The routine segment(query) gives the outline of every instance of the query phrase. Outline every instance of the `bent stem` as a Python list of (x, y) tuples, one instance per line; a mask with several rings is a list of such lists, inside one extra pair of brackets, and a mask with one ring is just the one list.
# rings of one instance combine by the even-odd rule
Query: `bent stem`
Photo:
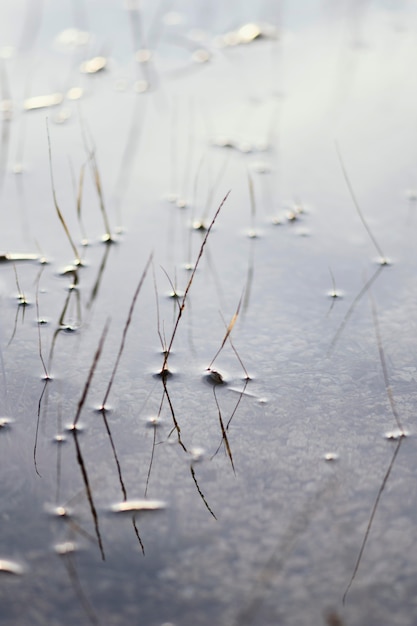
[(359, 217), (362, 223), (378, 253), (381, 261), (381, 265), (387, 265), (388, 263), (387, 259), (370, 228), (366, 220), (358, 202), (355, 194), (343, 160), (341, 153), (340, 148), (337, 142), (335, 142), (336, 151), (345, 181), (349, 191), (350, 195)]
[(56, 212), (61, 223), (63, 227), (67, 237), (75, 256), (75, 261), (76, 265), (81, 265), (82, 263), (80, 256), (73, 240), (69, 231), (67, 224), (59, 207), (56, 195), (53, 173), (52, 160), (52, 154), (48, 118), (46, 118), (46, 124), (48, 145), (49, 163), (50, 175), (52, 191), (53, 200)]

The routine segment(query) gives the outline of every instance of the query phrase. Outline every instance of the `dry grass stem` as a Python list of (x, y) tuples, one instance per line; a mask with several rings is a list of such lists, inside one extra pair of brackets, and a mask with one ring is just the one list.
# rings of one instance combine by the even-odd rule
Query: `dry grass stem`
[(205, 246), (213, 226), (223, 206), (230, 195), (230, 190), (223, 199), (218, 207), (210, 224), (206, 232), (202, 243), (193, 269), (182, 299), (181, 302), (178, 314), (167, 350), (164, 359), (162, 370), (164, 372), (167, 368), (168, 360), (183, 312), (184, 312), (186, 300), (199, 264), (203, 254)]
[(137, 299), (141, 290), (154, 254), (151, 253), (140, 278), (132, 299), (129, 310), (126, 322), (124, 327), (121, 341), (116, 359), (108, 385), (102, 403), (102, 408), (104, 409), (111, 390), (125, 345), (127, 335), (132, 319), (133, 314)]
[(49, 163), (52, 192), (54, 205), (59, 219), (63, 227), (67, 237), (75, 256), (75, 262), (78, 266), (82, 264), (81, 258), (69, 231), (67, 224), (59, 207), (56, 195), (53, 173), (52, 160), (52, 154), (50, 137), (49, 128), (48, 118), (47, 117), (46, 124), (48, 145)]
[(109, 326), (110, 321), (108, 319), (105, 325), (97, 348), (86, 380), (82, 394), (79, 401), (75, 417), (73, 423), (74, 428), (72, 429), (75, 431), (80, 416), (87, 397), (88, 393), (95, 371), (97, 365), (100, 358), (101, 354), (107, 334)]
[[(223, 349), (226, 343), (229, 338), (232, 331), (237, 320), (239, 315), (242, 302), (243, 294), (241, 295), (237, 308), (228, 326), (222, 342), (219, 348), (207, 369), (207, 370), (211, 370), (213, 364)], [(239, 361), (242, 365), (242, 366), (246, 373), (247, 373), (240, 358), (238, 357)], [(235, 353), (236, 355), (236, 351), (234, 348)]]
[(382, 250), (370, 228), (366, 220), (358, 202), (345, 166), (338, 143), (336, 141), (336, 150), (339, 161), (345, 181), (349, 191), (350, 195), (359, 217), (363, 225), (376, 249), (380, 258), (381, 265), (387, 265), (388, 263), (387, 259), (382, 251)]

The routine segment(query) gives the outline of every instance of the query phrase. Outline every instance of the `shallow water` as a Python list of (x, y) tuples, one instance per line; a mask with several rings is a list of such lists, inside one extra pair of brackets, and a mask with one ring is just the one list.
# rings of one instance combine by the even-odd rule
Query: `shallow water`
[[(416, 3), (350, 2), (341, 11), (328, 2), (235, 2), (229, 5), (184, 2), (132, 3), (80, 1), (59, 12), (49, 3), (1, 3), (0, 26), (2, 125), (0, 145), (1, 229), (0, 303), (2, 375), (0, 441), (2, 475), (0, 559), (1, 625), (33, 624), (260, 625), (286, 624), (407, 625), (417, 621), (416, 513), (414, 411), (417, 375), (416, 352), (415, 149), (413, 134), (417, 86), (412, 67), (415, 51)], [(49, 169), (46, 119), (49, 127), (55, 196), (84, 265), (62, 276), (75, 256), (55, 210)], [(222, 36), (249, 22), (263, 25), (265, 37), (230, 47)], [(106, 232), (92, 166), (94, 154), (114, 243), (100, 241)], [(64, 95), (59, 106), (24, 111), (26, 99), (56, 93)], [(91, 76), (80, 73), (80, 64), (101, 54), (107, 68)], [(171, 377), (159, 377), (188, 284), (188, 291), (168, 359)], [(191, 228), (195, 221), (207, 225), (230, 190), (199, 257), (206, 231)], [(103, 402), (125, 332), (125, 343), (103, 413), (96, 410)], [(85, 166), (80, 224), (77, 218), (77, 193), (81, 167)], [(149, 47), (153, 53), (149, 61), (135, 61), (133, 52)], [(94, 358), (106, 323), (108, 328), (99, 357)], [(37, 260), (17, 260), (21, 254), (36, 254)], [(354, 205), (359, 204), (371, 237)], [(379, 266), (381, 251), (391, 264)], [(228, 339), (225, 329), (238, 314)], [(141, 276), (144, 284), (133, 301)], [(399, 426), (408, 436), (395, 437)]]

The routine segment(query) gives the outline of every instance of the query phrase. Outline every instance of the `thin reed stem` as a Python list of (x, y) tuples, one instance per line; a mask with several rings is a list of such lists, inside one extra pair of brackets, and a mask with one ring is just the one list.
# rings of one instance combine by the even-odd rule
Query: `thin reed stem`
[[(224, 337), (220, 346), (207, 369), (211, 370), (213, 364), (224, 347), (229, 337), (238, 318), (242, 302), (243, 297), (243, 293), (242, 293), (236, 310), (226, 330)], [(241, 363), (244, 370), (247, 373), (239, 357), (238, 358), (240, 363)]]
[(396, 407), (391, 386), (389, 380), (388, 370), (383, 346), (381, 336), (377, 311), (376, 304), (370, 289), (369, 293), (371, 304), (373, 321), (374, 325), (377, 343), (380, 361), (383, 374), (385, 388), (392, 414), (395, 420), (397, 427), (403, 437), (404, 435), (404, 430)]
[(230, 190), (225, 196), (217, 209), (211, 222), (206, 232), (193, 269), (182, 299), (178, 314), (171, 337), (166, 354), (165, 353), (162, 369), (164, 372), (167, 368), (168, 359), (171, 351), (181, 318), (184, 310), (187, 297), (200, 261), (204, 251), (205, 246), (213, 226), (223, 206), (230, 195)]
[(342, 603), (344, 605), (352, 585), (356, 577), (363, 555), (373, 523), (378, 507), (382, 494), (385, 488), (404, 439), (403, 437), (398, 440), (395, 450), (376, 497), (371, 513), (366, 529), (365, 533), (359, 552), (353, 572), (342, 598)]
[(75, 417), (73, 423), (74, 430), (75, 430), (84, 405), (87, 398), (88, 393), (95, 371), (97, 365), (100, 358), (101, 354), (107, 334), (110, 322), (109, 318), (105, 325), (97, 348), (86, 380), (82, 394), (79, 401)]
[(59, 219), (63, 227), (75, 256), (75, 261), (77, 265), (81, 265), (81, 259), (77, 249), (69, 231), (67, 224), (59, 207), (56, 195), (53, 173), (51, 143), (49, 129), (49, 125), (48, 118), (46, 118), (46, 124), (48, 145), (49, 163), (50, 175), (52, 191), (54, 205)]
[(335, 142), (336, 151), (345, 181), (349, 191), (350, 195), (359, 217), (372, 242), (376, 249), (380, 257), (382, 266), (388, 264), (387, 259), (384, 254), (382, 250), (370, 228), (366, 220), (358, 202), (355, 194), (343, 160), (339, 146), (337, 142)]
[(115, 363), (112, 372), (102, 403), (102, 408), (105, 408), (106, 403), (110, 393), (114, 381), (121, 357), (123, 353), (127, 335), (132, 319), (133, 314), (137, 299), (141, 290), (154, 254), (151, 253), (146, 264), (139, 281), (133, 296), (125, 325), (123, 330), (122, 337)]

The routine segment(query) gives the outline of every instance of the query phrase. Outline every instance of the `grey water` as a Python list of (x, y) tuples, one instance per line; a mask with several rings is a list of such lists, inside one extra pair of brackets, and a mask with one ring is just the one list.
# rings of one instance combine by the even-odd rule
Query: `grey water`
[(415, 479), (416, 315), (417, 145), (414, 138), (417, 85), (414, 68), (417, 3), (350, 1), (342, 4), (316, 0), (288, 2), (129, 2), (74, 0), (63, 7), (41, 2), (2, 2), (0, 9), (0, 380), (0, 625), (139, 624), (148, 626), (407, 625), (417, 622), (416, 489)]

